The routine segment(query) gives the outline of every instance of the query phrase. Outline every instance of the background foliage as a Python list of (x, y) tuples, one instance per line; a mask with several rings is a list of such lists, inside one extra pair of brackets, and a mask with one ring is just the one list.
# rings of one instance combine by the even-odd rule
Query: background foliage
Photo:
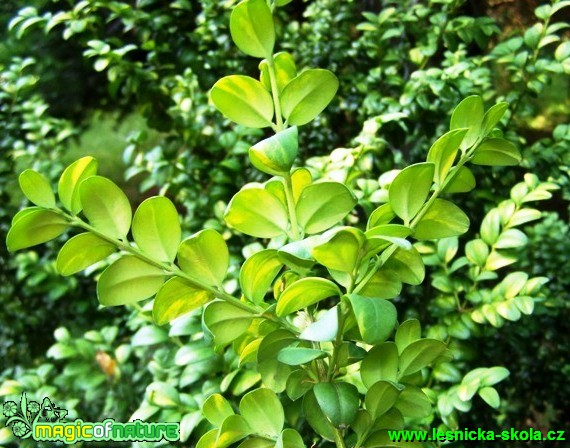
[[(390, 171), (423, 159), (433, 140), (447, 129), (450, 111), (464, 97), (478, 93), (488, 106), (504, 99), (512, 104), (505, 121), (505, 137), (518, 144), (524, 158), (520, 166), (475, 171), (478, 188), (460, 201), (472, 220), (471, 232), (450, 247), (423, 247), (423, 255), (432, 268), (424, 285), (403, 291), (396, 303), (401, 315), (420, 317), (429, 334), (454, 323), (446, 308), (447, 297), (464, 293), (466, 279), (449, 271), (449, 263), (466, 252), (468, 242), (482, 236), (483, 216), (512, 195), (511, 188), (522, 181), (533, 185), (526, 172), (556, 184), (560, 189), (533, 206), (543, 212), (541, 221), (522, 225), (526, 243), (515, 247), (517, 264), (504, 268), (484, 287), (489, 290), (515, 271), (550, 280), (537, 294), (534, 315), (465, 338), (449, 332), (462, 347), (461, 372), (434, 373), (443, 392), (474, 367), (504, 365), (512, 374), (497, 387), (503, 399), (497, 411), (491, 414), (483, 401), (475, 398), (470, 413), (458, 413), (460, 427), (535, 427), (543, 430), (568, 428), (568, 348), (569, 252), (568, 232), (570, 128), (568, 124), (570, 56), (567, 9), (543, 1), (507, 14), (493, 2), (433, 1), (372, 1), (296, 0), (278, 11), (278, 31), (283, 48), (293, 53), (298, 67), (324, 67), (337, 74), (341, 86), (331, 106), (301, 132), (301, 154), (315, 177), (331, 177), (357, 189), (360, 213), (352, 218), (352, 224), (364, 226), (368, 215), (382, 200)], [(82, 155), (95, 155), (101, 162), (101, 171), (125, 188), (133, 205), (158, 192), (172, 198), (182, 216), (185, 236), (205, 226), (222, 232), (234, 254), (256, 250), (247, 238), (229, 231), (221, 218), (227, 202), (243, 182), (262, 179), (247, 163), (247, 149), (264, 135), (261, 131), (229, 124), (208, 102), (207, 92), (220, 77), (233, 73), (258, 74), (256, 65), (232, 46), (228, 28), (231, 1), (30, 1), (5, 1), (1, 6), (2, 34), (0, 49), (0, 119), (3, 131), (0, 141), (0, 226), (3, 241), (12, 217), (25, 200), (17, 187), (17, 174), (26, 168), (38, 169), (54, 184), (66, 164)], [(238, 399), (260, 381), (259, 374), (241, 365), (232, 350), (217, 354), (203, 339), (199, 314), (188, 316), (170, 326), (154, 327), (149, 306), (98, 310), (93, 282), (83, 276), (62, 278), (55, 271), (55, 246), (47, 245), (9, 257), (2, 244), (0, 351), (2, 363), (0, 394), (9, 397), (24, 391), (49, 398), (87, 421), (111, 417), (124, 422), (134, 414), (145, 419), (182, 421), (183, 437), (194, 439), (209, 428), (198, 410), (206, 397), (219, 390)], [(239, 258), (232, 258), (227, 290), (235, 289)], [(448, 415), (439, 408), (437, 419)], [(0, 432), (7, 444), (9, 433)]]

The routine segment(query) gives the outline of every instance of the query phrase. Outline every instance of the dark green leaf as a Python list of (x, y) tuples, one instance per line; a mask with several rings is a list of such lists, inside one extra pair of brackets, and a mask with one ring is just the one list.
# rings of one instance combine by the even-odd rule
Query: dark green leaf
[(366, 408), (374, 420), (386, 413), (396, 402), (401, 392), (392, 382), (384, 381), (379, 381), (370, 387), (366, 394), (365, 401)]
[(355, 420), (359, 404), (359, 396), (358, 391), (354, 385), (342, 382), (324, 382), (315, 384), (313, 391), (318, 404), (323, 413), (334, 427), (347, 427)]
[(446, 345), (441, 341), (433, 339), (420, 339), (408, 345), (402, 352), (400, 356), (399, 369), (399, 377), (401, 378), (419, 371), (437, 359), (446, 349)]

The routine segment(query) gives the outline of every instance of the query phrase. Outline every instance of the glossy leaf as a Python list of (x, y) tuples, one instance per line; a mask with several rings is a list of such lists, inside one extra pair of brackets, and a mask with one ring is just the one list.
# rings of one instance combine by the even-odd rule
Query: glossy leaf
[(281, 261), (293, 270), (300, 270), (310, 269), (315, 264), (315, 260), (312, 254), (312, 249), (317, 245), (321, 243), (322, 239), (321, 235), (317, 235), (287, 244), (278, 250), (278, 256)]
[(334, 427), (325, 415), (316, 398), (313, 390), (309, 390), (305, 395), (303, 401), (303, 407), (305, 416), (310, 426), (322, 437), (327, 440), (332, 441), (334, 440)]
[(112, 306), (123, 305), (136, 302), (150, 297), (157, 293), (166, 278), (163, 270), (145, 262), (132, 255), (126, 255), (116, 261), (104, 270), (98, 281), (97, 288), (97, 293), (99, 301), (103, 306)]
[(350, 301), (363, 341), (372, 345), (378, 344), (386, 340), (393, 330), (396, 324), (397, 316), (397, 312), (395, 306), (387, 300), (365, 297), (354, 294), (349, 294), (348, 297)]
[(350, 227), (345, 227), (336, 232), (328, 241), (313, 248), (312, 253), (317, 262), (330, 269), (336, 270), (352, 274), (359, 263), (362, 256), (362, 250), (366, 242), (364, 234), (358, 229)]
[(249, 157), (253, 165), (261, 171), (271, 175), (283, 175), (288, 174), (298, 154), (298, 134), (297, 127), (291, 127), (255, 144), (249, 150)]
[(402, 288), (402, 283), (397, 275), (393, 271), (381, 269), (377, 271), (360, 291), (360, 294), (370, 298), (383, 299), (390, 299), (399, 295)]
[(233, 10), (230, 19), (230, 30), (233, 41), (240, 50), (251, 56), (261, 58), (266, 58), (272, 55), (275, 42), (275, 31), (272, 14), (267, 4), (264, 0), (244, 0), (237, 5)]
[(433, 163), (418, 163), (410, 166), (401, 171), (392, 182), (389, 189), (389, 202), (396, 215), (403, 219), (406, 225), (411, 221), (420, 210), (427, 198), (431, 188), (434, 175), (435, 167)]
[(29, 201), (38, 206), (46, 208), (51, 208), (55, 207), (55, 196), (48, 180), (41, 174), (31, 169), (27, 169), (20, 174), (18, 179), (20, 187), (22, 191)]
[(228, 225), (245, 234), (261, 238), (272, 238), (281, 235), (285, 233), (288, 225), (288, 217), (286, 209), (276, 196), (264, 189), (258, 188), (243, 189), (234, 196), (229, 204), (224, 217)]
[(284, 316), (314, 304), (326, 298), (340, 295), (340, 291), (334, 283), (326, 279), (314, 277), (309, 277), (300, 280), (294, 283), (285, 289), (279, 298), (277, 305), (276, 312), (278, 316)]
[(489, 110), (487, 110), (484, 116), (482, 124), (482, 135), (487, 136), (500, 121), (504, 114), (508, 108), (509, 104), (506, 102), (499, 102), (491, 107)]
[(443, 193), (464, 193), (469, 192), (474, 189), (476, 185), (476, 181), (472, 171), (468, 168), (462, 165), (459, 169), (455, 174), (456, 166), (450, 170), (450, 176), (453, 172), (453, 176), (449, 182), (443, 190)]
[(328, 229), (339, 222), (347, 216), (356, 204), (356, 200), (351, 192), (345, 185), (335, 182), (321, 182), (310, 185), (303, 190), (296, 205), (296, 212), (299, 223), (307, 234), (313, 234), (321, 232)]
[(386, 381), (377, 381), (367, 392), (365, 398), (365, 404), (368, 411), (373, 419), (377, 419), (391, 409), (396, 402), (401, 392), (401, 390), (394, 385), (394, 383)]
[(273, 101), (269, 93), (260, 82), (251, 77), (240, 75), (231, 75), (223, 78), (217, 81), (212, 88), (210, 92), (210, 98), (217, 109), (225, 116), (229, 119), (239, 124), (254, 128), (262, 128), (271, 126), (274, 112)]
[(227, 302), (219, 301), (214, 301), (207, 306), (204, 312), (203, 319), (206, 326), (213, 335), (215, 344), (219, 346), (223, 346), (233, 341), (243, 334), (247, 330), (251, 323), (253, 318), (252, 314)]
[(338, 307), (336, 306), (326, 311), (317, 321), (315, 321), (303, 330), (299, 337), (301, 339), (319, 342), (331, 341), (335, 339), (338, 331)]
[[(280, 52), (274, 55), (273, 59), (277, 89), (277, 90), (280, 95), (283, 89), (291, 80), (297, 76), (297, 71), (295, 63), (290, 53), (284, 52)], [(267, 60), (263, 60), (259, 65), (260, 73), (260, 80), (268, 91), (271, 91), (271, 85), (269, 71), (269, 64)]]
[(370, 388), (379, 381), (384, 381), (397, 382), (399, 359), (397, 346), (392, 342), (385, 342), (372, 348), (365, 357), (362, 362), (360, 372), (363, 383), (367, 388)]
[(142, 202), (135, 212), (132, 225), (132, 232), (134, 240), (140, 249), (147, 254), (160, 261), (167, 262), (171, 262), (175, 259), (177, 251), (181, 238), (181, 228), (177, 211), (173, 203), (166, 197), (157, 196), (149, 198)]
[(235, 414), (229, 402), (220, 394), (213, 394), (203, 403), (202, 410), (204, 416), (210, 423), (216, 427), (220, 427), (225, 419), (230, 416)]
[(358, 391), (354, 385), (342, 382), (323, 382), (315, 384), (313, 390), (316, 400), (323, 413), (333, 426), (338, 427), (347, 427), (355, 420), (359, 404), (359, 396)]
[(263, 302), (264, 297), (275, 278), (283, 266), (277, 255), (277, 251), (272, 249), (266, 249), (255, 254), (248, 258), (241, 267), (239, 279), (242, 291), (246, 298), (255, 303), (259, 304)]
[(500, 405), (500, 398), (495, 388), (491, 387), (485, 387), (480, 389), (478, 393), (485, 402), (490, 406), (496, 409), (498, 409)]
[(288, 428), (283, 430), (276, 442), (275, 448), (305, 448), (305, 445), (301, 436), (297, 431), (293, 429)]
[(519, 164), (522, 158), (520, 152), (513, 143), (501, 138), (492, 138), (484, 141), (476, 150), (471, 162), (478, 165), (505, 166), (515, 166)]
[(170, 322), (178, 317), (204, 305), (214, 298), (211, 293), (193, 286), (177, 276), (168, 280), (159, 290), (154, 301), (153, 308), (153, 318), (158, 325), (163, 325)]
[(335, 75), (331, 71), (320, 69), (310, 69), (303, 72), (288, 83), (283, 90), (280, 96), (282, 113), (290, 125), (303, 125), (314, 119), (318, 114), (322, 112), (334, 97), (338, 88), (338, 81)]
[(223, 422), (219, 430), (215, 444), (216, 448), (227, 448), (232, 444), (247, 437), (252, 433), (252, 429), (246, 420), (240, 415), (229, 415)]
[(399, 353), (402, 353), (404, 349), (412, 343), (420, 339), (421, 337), (421, 327), (419, 321), (416, 319), (409, 319), (400, 324), (396, 332), (395, 338), (395, 342)]
[(380, 225), (389, 224), (396, 215), (392, 209), (392, 208), (389, 203), (383, 204), (373, 211), (368, 220), (366, 230), (369, 230), (375, 227)]
[(308, 348), (300, 347), (286, 347), (281, 350), (278, 355), (278, 360), (283, 363), (292, 366), (296, 366), (308, 363), (314, 360), (323, 358), (327, 356), (327, 352), (317, 349)]
[(461, 101), (457, 107), (453, 111), (451, 119), (450, 128), (452, 130), (460, 128), (468, 128), (468, 131), (464, 138), (460, 148), (464, 150), (471, 147), (479, 138), (481, 133), (481, 127), (484, 116), (484, 107), (483, 102), (480, 96), (473, 95), (468, 97)]
[(182, 241), (178, 249), (177, 258), (179, 265), (183, 271), (193, 277), (213, 286), (220, 286), (226, 275), (229, 264), (229, 253), (226, 242), (218, 232), (212, 229), (205, 229)]
[(34, 246), (51, 240), (62, 234), (69, 226), (68, 222), (61, 216), (54, 212), (37, 208), (21, 214), (13, 223), (6, 237), (6, 243), (7, 247), (10, 252)]
[(467, 129), (456, 129), (446, 133), (433, 144), (428, 153), (427, 162), (434, 163), (435, 167), (434, 178), (435, 183), (440, 185), (444, 181), (456, 158), (461, 143), (467, 132)]
[(468, 217), (461, 209), (451, 202), (441, 199), (436, 199), (416, 226), (414, 237), (419, 240), (434, 239), (438, 239), (462, 235), (469, 229), (470, 222)]
[(393, 272), (399, 278), (401, 282), (413, 285), (418, 285), (422, 283), (425, 277), (425, 266), (419, 253), (414, 247), (408, 250), (398, 248), (390, 258), (386, 262), (383, 267), (386, 270)]
[(273, 437), (278, 437), (284, 427), (284, 414), (283, 407), (276, 394), (272, 390), (264, 388), (260, 388), (246, 394), (242, 399), (239, 406), (240, 413), (250, 426), (259, 434), (264, 434)]
[(72, 214), (78, 214), (82, 209), (79, 191), (79, 186), (83, 180), (96, 174), (98, 166), (98, 162), (92, 157), (87, 156), (80, 159), (71, 164), (63, 171), (58, 184), (58, 193), (59, 199), (66, 209), (72, 212)]
[(400, 394), (394, 408), (399, 410), (403, 415), (409, 418), (424, 418), (430, 416), (432, 410), (431, 401), (420, 388), (408, 385)]
[(109, 179), (99, 176), (91, 176), (81, 182), (79, 190), (83, 212), (93, 227), (110, 238), (124, 240), (130, 228), (132, 216), (132, 210), (128, 199), (124, 192), (115, 184)]
[(426, 367), (440, 356), (446, 349), (446, 345), (441, 341), (433, 339), (420, 339), (408, 345), (402, 352), (400, 356), (399, 371), (400, 378), (417, 372)]
[(73, 237), (66, 242), (58, 253), (56, 266), (59, 273), (64, 276), (68, 276), (83, 270), (96, 263), (106, 258), (116, 251), (116, 246), (93, 234), (86, 232)]

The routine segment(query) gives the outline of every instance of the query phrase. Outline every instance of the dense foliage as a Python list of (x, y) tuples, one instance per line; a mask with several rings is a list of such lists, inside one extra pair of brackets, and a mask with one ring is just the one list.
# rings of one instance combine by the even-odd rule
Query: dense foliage
[[(387, 428), (443, 426), (564, 428), (567, 424), (568, 371), (568, 224), (570, 129), (568, 124), (570, 56), (564, 1), (539, 5), (523, 29), (461, 1), (276, 1), (271, 13), (261, 0), (243, 2), (183, 1), (38, 1), (3, 3), (2, 18), (8, 29), (0, 47), (1, 91), (0, 228), (12, 251), (65, 234), (60, 240), (10, 255), (2, 245), (0, 356), (4, 359), (0, 395), (13, 398), (22, 391), (37, 397), (49, 396), (74, 416), (93, 421), (108, 418), (182, 422), (182, 440), (208, 447), (231, 426), (243, 428), (238, 439), (262, 432), (288, 447), (332, 440), (338, 446), (385, 446)], [(88, 132), (102, 117), (113, 125), (134, 122), (122, 148), (100, 148), (101, 134)], [(252, 400), (274, 411), (264, 427), (262, 417), (251, 415)], [(85, 268), (100, 281), (97, 293), (90, 278), (69, 275)], [(141, 288), (116, 290), (120, 278), (141, 283)], [(13, 217), (25, 200), (17, 184), (36, 207)], [(259, 27), (257, 43), (245, 38), (247, 26)], [(8, 428), (2, 428), (0, 444), (14, 440)], [(66, 230), (69, 224), (89, 232), (74, 236)], [(108, 202), (116, 205), (112, 215), (100, 210)], [(127, 307), (97, 309), (96, 294), (101, 304)], [(453, 203), (437, 197), (454, 192)], [(80, 257), (74, 256), (87, 246), (95, 249)], [(160, 290), (155, 300), (136, 303)], [(151, 233), (152, 216), (162, 216)], [(137, 208), (131, 227), (131, 205)]]

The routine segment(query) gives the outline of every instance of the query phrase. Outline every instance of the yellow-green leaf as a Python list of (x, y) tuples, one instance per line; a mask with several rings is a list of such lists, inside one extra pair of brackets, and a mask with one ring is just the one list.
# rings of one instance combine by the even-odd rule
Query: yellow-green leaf
[(116, 246), (91, 233), (86, 232), (75, 236), (67, 241), (58, 253), (56, 266), (59, 273), (64, 276), (69, 276), (85, 269), (111, 255), (116, 250)]

